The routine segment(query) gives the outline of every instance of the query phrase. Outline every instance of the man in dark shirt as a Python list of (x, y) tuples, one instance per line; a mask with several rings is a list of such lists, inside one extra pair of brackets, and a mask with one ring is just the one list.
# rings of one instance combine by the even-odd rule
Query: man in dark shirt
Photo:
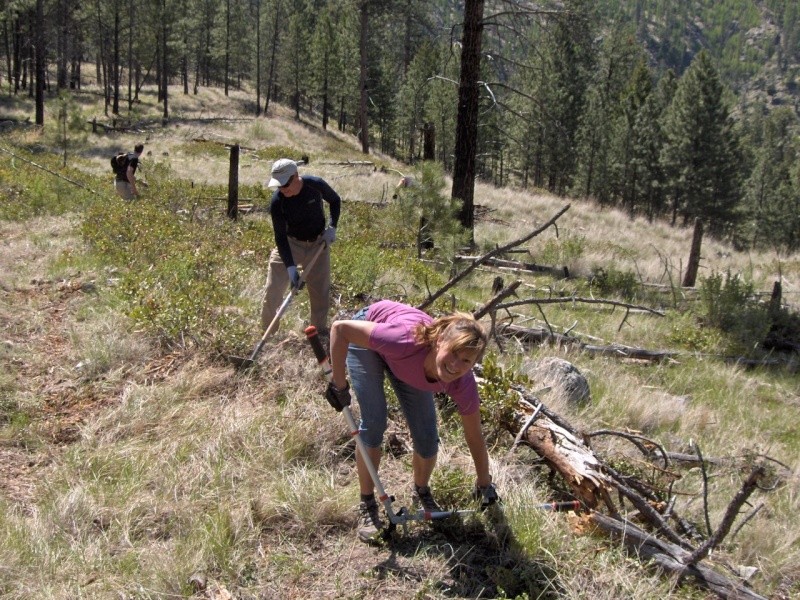
[(134, 152), (127, 155), (127, 163), (124, 168), (117, 171), (115, 177), (115, 191), (123, 200), (132, 200), (138, 197), (138, 192), (136, 182), (135, 173), (139, 165), (139, 160), (144, 148), (144, 144), (140, 143), (134, 147)]
[[(313, 267), (304, 271), (310, 302), (310, 323), (324, 334), (328, 331), (327, 323), (330, 300), (330, 246), (335, 240), (341, 205), (340, 197), (323, 178), (307, 175), (300, 177), (295, 161), (281, 158), (273, 164), (268, 187), (277, 187), (270, 202), (270, 212), (273, 225), (276, 247), (270, 255), (266, 288), (262, 305), (261, 320), (262, 327), (265, 331), (278, 311), (289, 283), (295, 288), (299, 283), (298, 265), (305, 268), (320, 247), (324, 247)], [(323, 201), (328, 202), (330, 218), (326, 225)]]

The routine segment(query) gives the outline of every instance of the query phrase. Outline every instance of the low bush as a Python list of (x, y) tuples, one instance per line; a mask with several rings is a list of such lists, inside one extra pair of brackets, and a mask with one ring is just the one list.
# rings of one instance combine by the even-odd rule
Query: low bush
[(727, 335), (727, 352), (731, 354), (751, 355), (761, 347), (771, 327), (771, 320), (767, 308), (756, 301), (754, 294), (754, 288), (752, 282), (746, 282), (742, 277), (728, 273), (724, 276), (716, 273), (702, 279), (699, 286), (700, 290), (701, 307), (700, 323), (705, 326), (715, 328)]
[(598, 267), (594, 267), (590, 281), (591, 286), (597, 289), (602, 296), (610, 297), (615, 295), (629, 301), (635, 300), (641, 288), (638, 279), (634, 273), (629, 271), (621, 271), (617, 269), (612, 265), (606, 268)]

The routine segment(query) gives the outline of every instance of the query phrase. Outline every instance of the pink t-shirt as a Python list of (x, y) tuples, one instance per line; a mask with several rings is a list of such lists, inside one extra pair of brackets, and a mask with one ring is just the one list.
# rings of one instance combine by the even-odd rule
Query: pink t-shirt
[(422, 311), (401, 303), (385, 300), (373, 304), (367, 309), (366, 320), (376, 324), (370, 336), (369, 347), (383, 358), (394, 375), (402, 381), (420, 390), (447, 393), (455, 403), (460, 415), (469, 415), (479, 410), (480, 401), (474, 375), (471, 371), (450, 383), (432, 382), (427, 380), (424, 370), (424, 361), (431, 347), (417, 344), (413, 334), (415, 326), (420, 322), (431, 323), (433, 319)]

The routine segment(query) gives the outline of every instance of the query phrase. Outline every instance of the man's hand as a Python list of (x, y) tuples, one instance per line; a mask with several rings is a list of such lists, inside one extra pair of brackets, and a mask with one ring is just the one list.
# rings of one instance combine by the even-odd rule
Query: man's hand
[(330, 382), (326, 390), (325, 397), (331, 405), (337, 412), (341, 412), (343, 408), (349, 406), (351, 402), (351, 397), (349, 389), (351, 387), (346, 382), (344, 388), (337, 388), (332, 381)]
[(501, 501), (493, 483), (491, 483), (486, 486), (476, 486), (473, 495), (475, 499), (481, 501), (481, 510), (484, 510), (490, 506)]
[(332, 245), (336, 239), (336, 228), (332, 226), (328, 226), (324, 231), (322, 235), (323, 240), (325, 241), (328, 246)]
[(296, 266), (293, 265), (286, 268), (289, 275), (291, 286), (299, 290), (301, 286), (300, 283), (300, 275), (297, 270)]

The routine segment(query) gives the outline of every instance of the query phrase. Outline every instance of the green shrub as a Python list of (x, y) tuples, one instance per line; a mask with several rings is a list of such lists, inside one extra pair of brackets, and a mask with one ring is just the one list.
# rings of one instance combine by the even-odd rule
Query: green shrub
[(61, 160), (57, 155), (49, 153), (39, 153), (35, 157), (24, 149), (11, 147), (12, 156), (3, 153), (0, 162), (0, 193), (3, 197), (0, 207), (0, 220), (20, 221), (43, 215), (61, 215), (99, 201), (99, 196), (91, 192), (91, 188), (100, 189), (85, 174), (76, 170), (62, 167)]
[(479, 384), (479, 391), (481, 399), (481, 418), (484, 423), (491, 428), (489, 437), (497, 437), (501, 432), (515, 429), (515, 414), (517, 410), (519, 399), (517, 394), (511, 391), (512, 384), (528, 384), (528, 378), (512, 369), (504, 369), (500, 366), (497, 355), (492, 352), (487, 352), (482, 361), (483, 373), (483, 380)]
[(431, 478), (431, 487), (435, 491), (436, 497), (441, 506), (459, 509), (467, 508), (472, 501), (470, 493), (474, 485), (474, 472), (466, 472), (459, 467), (444, 464), (437, 467), (434, 471)]
[(544, 265), (554, 265), (567, 264), (574, 261), (582, 256), (585, 250), (586, 241), (583, 236), (568, 235), (562, 238), (554, 239), (548, 239), (545, 243), (544, 247), (536, 258)]
[(767, 308), (759, 304), (754, 297), (754, 288), (752, 283), (728, 272), (724, 277), (718, 273), (702, 279), (699, 286), (701, 305), (701, 323), (706, 326), (715, 328), (728, 335), (728, 346), (727, 351), (731, 353), (749, 355), (762, 344), (771, 326), (771, 320)]
[(616, 295), (626, 300), (630, 301), (636, 298), (637, 294), (641, 288), (637, 277), (632, 271), (621, 271), (612, 266), (607, 268), (597, 267), (593, 269), (590, 281), (591, 286), (597, 288), (600, 294), (604, 296), (611, 296)]
[(241, 290), (253, 263), (246, 260), (265, 259), (264, 239), (268, 234), (267, 227), (254, 223), (227, 220), (219, 205), (199, 219), (193, 199), (185, 194), (187, 186), (166, 176), (159, 179), (160, 195), (170, 199), (170, 205), (147, 199), (134, 203), (115, 202), (99, 203), (88, 210), (82, 228), (83, 237), (98, 257), (122, 270), (120, 292), (127, 314), (167, 344), (192, 340), (204, 347), (222, 353), (234, 353), (249, 345), (252, 323), (244, 316), (253, 312), (245, 303)]
[(446, 184), (441, 166), (429, 161), (422, 164), (421, 170), (417, 175), (414, 185), (400, 190), (395, 200), (386, 211), (386, 217), (383, 224), (389, 228), (389, 241), (396, 243), (405, 243), (416, 247), (422, 217), (426, 222), (425, 229), (422, 235), (430, 239), (435, 249), (444, 256), (451, 257), (457, 248), (463, 246), (468, 237), (457, 218), (460, 203), (452, 199), (446, 190)]
[(690, 313), (675, 313), (670, 315), (671, 319), (671, 326), (668, 338), (670, 344), (686, 348), (692, 351), (710, 353), (715, 352), (722, 340), (721, 332), (713, 328), (705, 328), (699, 325), (694, 315)]
[(797, 349), (800, 344), (800, 314), (796, 313), (792, 313), (782, 308), (769, 311), (772, 319), (771, 327), (766, 337), (765, 345), (768, 349), (783, 350)]

